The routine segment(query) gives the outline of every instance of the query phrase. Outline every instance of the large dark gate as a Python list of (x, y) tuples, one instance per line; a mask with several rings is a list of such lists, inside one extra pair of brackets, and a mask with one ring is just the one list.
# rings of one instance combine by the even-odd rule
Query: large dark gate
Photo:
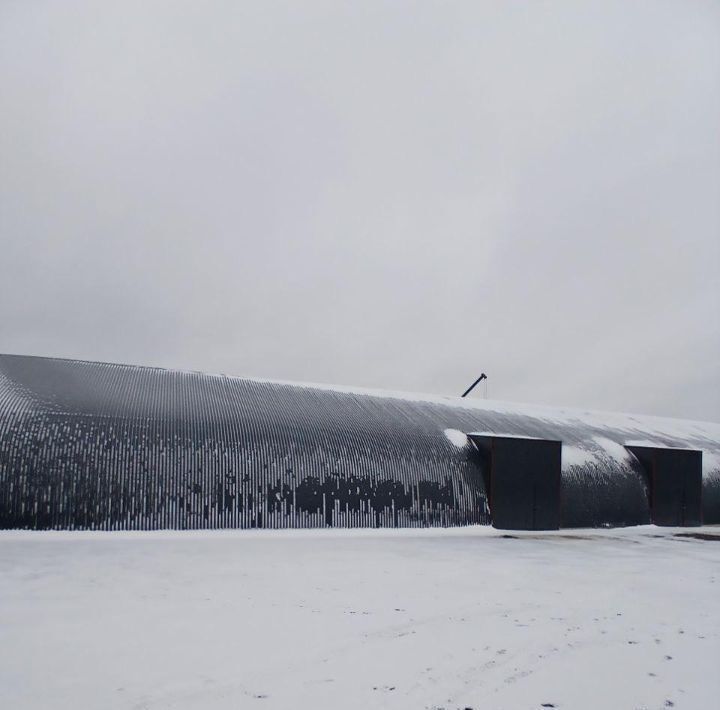
[(546, 530), (559, 528), (560, 514), (561, 442), (541, 439), (472, 434), (470, 438), (478, 448), (483, 460), (490, 511), (493, 526), (501, 529)]
[(702, 524), (702, 451), (696, 450), (638, 446), (626, 447), (637, 457), (647, 472), (652, 523), (662, 526), (694, 526)]

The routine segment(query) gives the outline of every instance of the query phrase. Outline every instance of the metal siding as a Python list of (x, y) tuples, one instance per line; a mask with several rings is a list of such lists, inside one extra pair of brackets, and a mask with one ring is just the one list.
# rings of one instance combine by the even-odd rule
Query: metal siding
[[(562, 526), (624, 525), (649, 522), (649, 507), (642, 469), (636, 458), (612, 456), (597, 442), (603, 438), (620, 447), (630, 439), (650, 436), (642, 419), (625, 418), (619, 423), (555, 412), (532, 414), (448, 399), (446, 403), (131, 366), (0, 355), (0, 527), (129, 529), (239, 527), (393, 526), (460, 525), (489, 522), (482, 469), (471, 446), (455, 447), (442, 432), (447, 428), (559, 440), (588, 454), (587, 462), (562, 464)], [(690, 422), (683, 435), (651, 433), (668, 446), (690, 446), (709, 452), (702, 485), (705, 522), (720, 522), (720, 452), (719, 437)]]
[(5, 356), (0, 359), (3, 375), (0, 384), (0, 528), (136, 529), (233, 527), (412, 526), (488, 523), (482, 479), (470, 460), (470, 447), (465, 451), (451, 445), (429, 415), (417, 417), (400, 402), (214, 376), (91, 363)]

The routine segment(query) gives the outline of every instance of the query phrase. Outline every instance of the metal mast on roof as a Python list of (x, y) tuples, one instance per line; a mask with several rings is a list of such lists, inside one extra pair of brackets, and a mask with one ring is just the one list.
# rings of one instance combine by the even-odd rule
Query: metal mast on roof
[(475, 387), (478, 384), (483, 380), (487, 380), (487, 376), (485, 373), (481, 373), (481, 374), (475, 381), (461, 396), (462, 397), (466, 397)]

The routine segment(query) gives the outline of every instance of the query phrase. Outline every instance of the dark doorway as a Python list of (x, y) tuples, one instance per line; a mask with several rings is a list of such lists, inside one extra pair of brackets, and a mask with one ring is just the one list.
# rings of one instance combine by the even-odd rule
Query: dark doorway
[(702, 524), (702, 451), (696, 450), (639, 446), (627, 446), (628, 450), (636, 456), (645, 469), (648, 479), (648, 488), (652, 523), (661, 526), (698, 526)]
[(559, 529), (560, 516), (561, 441), (475, 434), (469, 435), (482, 456), (491, 517), (493, 526), (500, 529), (533, 530)]

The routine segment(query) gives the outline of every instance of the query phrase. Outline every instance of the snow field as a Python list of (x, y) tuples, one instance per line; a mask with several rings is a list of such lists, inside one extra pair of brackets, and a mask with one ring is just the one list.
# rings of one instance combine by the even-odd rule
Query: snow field
[[(616, 709), (714, 708), (720, 693), (720, 528), (665, 529), (649, 527), (618, 530), (505, 533), (488, 528), (361, 531), (242, 531), (125, 533), (3, 532), (0, 540), (0, 708), (89, 708), (147, 710), (325, 708), (531, 709), (545, 707)], [(699, 532), (712, 539), (686, 537)]]

